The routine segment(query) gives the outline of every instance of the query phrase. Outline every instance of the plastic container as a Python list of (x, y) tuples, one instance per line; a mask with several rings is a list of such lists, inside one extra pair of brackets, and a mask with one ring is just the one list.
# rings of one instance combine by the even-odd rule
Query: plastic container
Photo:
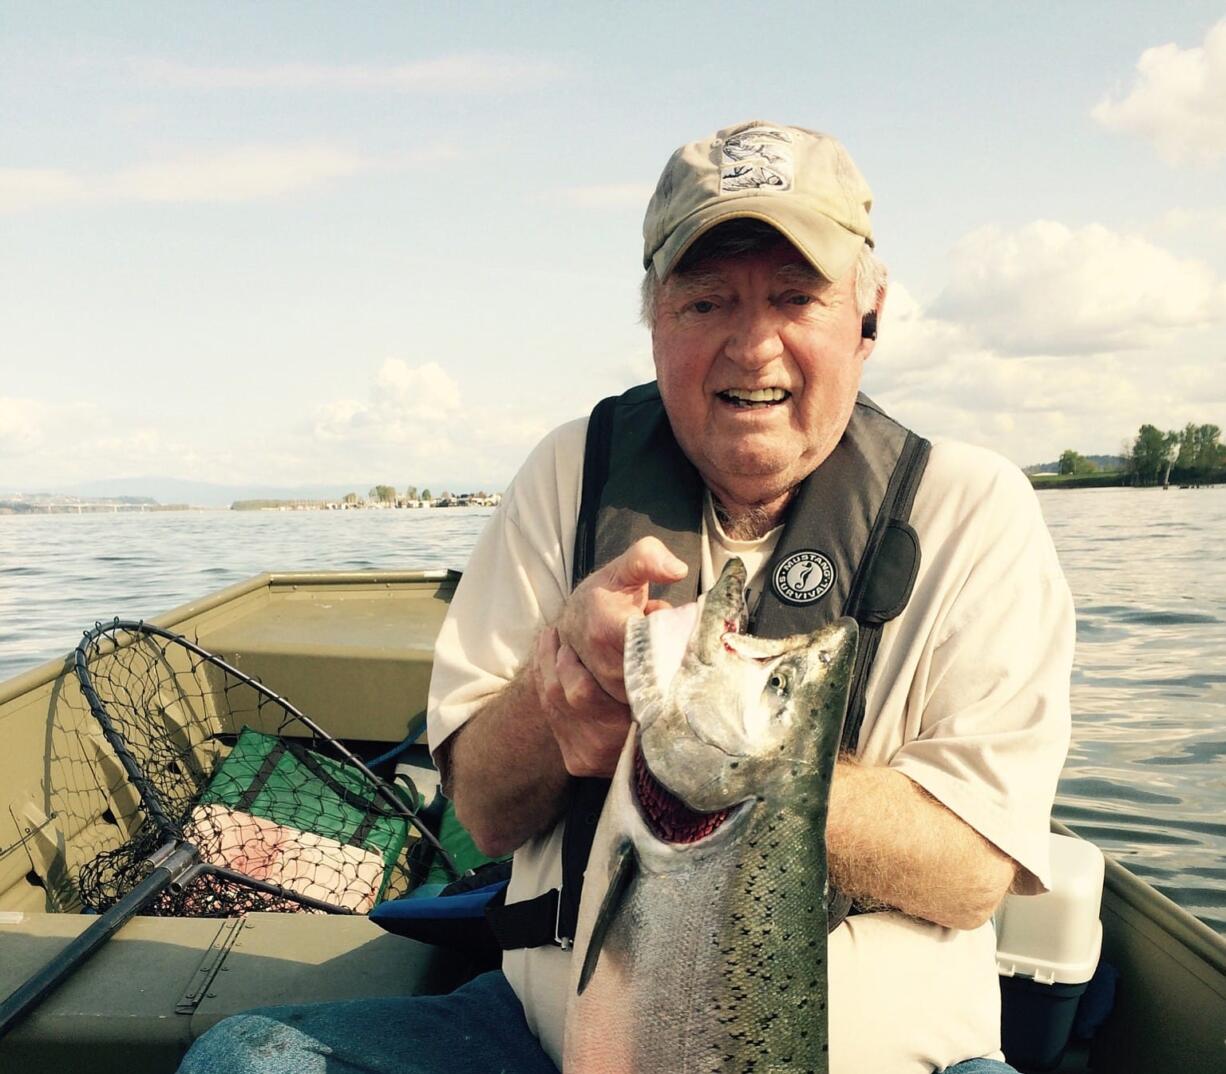
[(1066, 1047), (1080, 997), (1094, 973), (1101, 952), (1102, 928), (1099, 918), (1105, 865), (1101, 851), (1088, 841), (1050, 834), (1052, 890), (1037, 896), (1008, 895), (996, 913), (997, 963), (1002, 989), (1002, 1048), (1012, 1065), (1044, 1072), (1058, 1065)]

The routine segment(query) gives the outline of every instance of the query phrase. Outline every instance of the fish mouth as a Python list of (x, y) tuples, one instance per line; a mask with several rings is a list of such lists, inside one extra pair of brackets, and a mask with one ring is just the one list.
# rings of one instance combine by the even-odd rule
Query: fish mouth
[(632, 787), (638, 810), (651, 834), (661, 842), (680, 845), (692, 844), (708, 838), (720, 830), (727, 820), (748, 803), (739, 803), (711, 812), (704, 813), (693, 810), (670, 791), (652, 774), (644, 758), (641, 747), (636, 744), (635, 749)]

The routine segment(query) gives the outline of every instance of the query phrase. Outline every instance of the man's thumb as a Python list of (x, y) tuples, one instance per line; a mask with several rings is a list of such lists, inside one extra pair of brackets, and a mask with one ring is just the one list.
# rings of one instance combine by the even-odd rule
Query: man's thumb
[(645, 583), (677, 581), (688, 573), (688, 566), (677, 557), (656, 537), (648, 536), (637, 541), (613, 562), (612, 584), (629, 589), (638, 587)]

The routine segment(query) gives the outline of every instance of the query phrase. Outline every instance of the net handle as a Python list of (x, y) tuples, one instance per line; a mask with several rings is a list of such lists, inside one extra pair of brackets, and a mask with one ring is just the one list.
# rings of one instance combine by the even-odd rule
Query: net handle
[(0, 1040), (93, 954), (128, 920), (156, 898), (158, 894), (171, 885), (186, 880), (200, 865), (195, 848), (187, 844), (167, 845), (150, 858), (160, 862), (144, 880), (112, 907), (96, 919), (61, 951), (12, 992), (0, 1005)]

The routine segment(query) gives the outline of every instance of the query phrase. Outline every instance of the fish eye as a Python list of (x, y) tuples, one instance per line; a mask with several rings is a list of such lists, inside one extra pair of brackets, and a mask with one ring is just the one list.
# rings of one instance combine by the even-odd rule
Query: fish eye
[(775, 671), (768, 680), (768, 688), (780, 695), (785, 695), (790, 685), (788, 677), (783, 671)]

